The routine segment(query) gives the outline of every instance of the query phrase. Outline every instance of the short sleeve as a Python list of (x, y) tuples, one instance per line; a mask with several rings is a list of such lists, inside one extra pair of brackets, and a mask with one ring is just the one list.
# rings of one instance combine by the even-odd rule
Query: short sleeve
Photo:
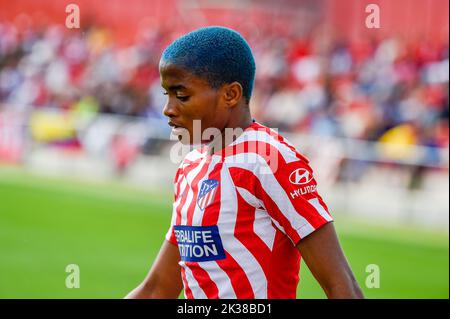
[(174, 232), (173, 223), (171, 223), (171, 224), (167, 232), (166, 231), (165, 239), (172, 244), (177, 245), (178, 245)]
[(326, 205), (317, 190), (317, 184), (308, 160), (299, 154), (299, 157), (291, 162), (287, 162), (280, 160), (275, 168), (260, 170), (257, 172), (258, 182), (258, 195), (276, 227), (286, 234), (295, 245), (302, 239), (329, 222), (333, 220)]

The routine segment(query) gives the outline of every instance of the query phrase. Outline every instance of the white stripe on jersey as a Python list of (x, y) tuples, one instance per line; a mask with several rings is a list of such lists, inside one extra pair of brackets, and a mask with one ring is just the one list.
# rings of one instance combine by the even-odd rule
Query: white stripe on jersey
[(186, 225), (187, 221), (188, 209), (190, 207), (192, 200), (196, 200), (193, 195), (194, 195), (192, 189), (192, 185), (190, 185), (200, 172), (202, 168), (205, 164), (208, 157), (204, 157), (201, 161), (199, 165), (190, 171), (184, 179), (186, 180), (189, 185), (188, 186), (188, 194), (185, 202), (183, 207), (181, 209), (181, 225)]
[(275, 239), (276, 233), (276, 229), (272, 225), (272, 220), (265, 210), (261, 209), (256, 209), (255, 214), (254, 231), (263, 241), (268, 247), (270, 251), (272, 251)]
[(319, 198), (315, 198), (307, 201), (309, 202), (309, 203), (314, 206), (314, 207), (326, 221), (332, 221), (332, 219), (325, 209), (321, 204), (318, 199)]
[[(301, 238), (309, 234), (314, 231), (314, 227), (302, 216), (297, 211), (294, 207), (285, 191), (278, 182), (274, 175), (269, 173), (263, 174), (257, 174), (254, 170), (259, 168), (253, 163), (259, 163), (265, 171), (269, 172), (270, 169), (264, 159), (259, 155), (255, 153), (247, 153), (243, 154), (238, 154), (231, 156), (225, 158), (225, 164), (229, 167), (238, 167), (253, 172), (255, 176), (259, 176), (259, 180), (264, 190), (273, 200), (287, 220), (291, 222), (292, 228), (298, 232)], [(243, 160), (245, 157), (246, 161)]]
[(187, 154), (183, 160), (182, 165), (187, 165), (186, 162), (187, 161), (193, 162), (198, 160), (202, 158), (204, 155), (199, 149), (194, 147), (194, 149)]
[(193, 193), (188, 188), (188, 192), (186, 200), (180, 212), (181, 214), (181, 225), (186, 225), (187, 221), (187, 211), (193, 198)]
[(194, 298), (197, 299), (207, 299), (207, 297), (203, 290), (199, 285), (197, 281), (193, 275), (192, 272), (188, 266), (183, 261), (179, 261), (179, 265), (184, 268), (185, 272), (186, 280)]
[(217, 285), (218, 291), (218, 297), (221, 299), (236, 299), (237, 297), (234, 290), (230, 279), (226, 273), (219, 266), (216, 261), (207, 261), (199, 263), (199, 266), (207, 272), (213, 282)]
[[(244, 133), (232, 144), (239, 148), (239, 143), (247, 142), (264, 142), (271, 145), (276, 148), (286, 162), (286, 163), (290, 163), (299, 160), (296, 153), (286, 145), (277, 140), (272, 136), (265, 131), (259, 130), (252, 130)], [(286, 140), (285, 143), (289, 144)]]
[[(224, 207), (222, 204), (219, 216), (218, 223), (224, 249), (229, 253), (242, 269), (245, 273), (249, 281), (256, 299), (267, 299), (267, 279), (263, 270), (259, 263), (251, 253), (234, 235), (234, 231), (236, 224), (238, 206), (237, 205), (236, 191), (230, 175), (228, 169), (221, 169), (221, 185), (222, 189), (221, 194), (221, 203), (230, 203), (230, 207)], [(226, 225), (226, 228), (219, 226), (221, 225)], [(224, 212), (228, 210), (228, 214)]]
[[(227, 298), (235, 299), (236, 297), (234, 290), (229, 277), (219, 266), (216, 261), (208, 261), (206, 262), (198, 263), (198, 266), (207, 272), (211, 279), (216, 285), (218, 289), (218, 295), (220, 299)], [(202, 225), (202, 221), (204, 212), (196, 204), (195, 207), (192, 223), (195, 226)], [(208, 168), (207, 172), (203, 178), (202, 178), (198, 184), (200, 188), (201, 182), (207, 179), (209, 174), (221, 160), (221, 156), (213, 156)]]
[[(200, 191), (200, 189), (203, 181), (207, 179), (210, 173), (216, 166), (221, 160), (221, 156), (212, 156), (212, 158), (206, 173), (199, 182), (198, 185), (198, 194)], [(203, 214), (204, 212), (199, 208), (197, 204), (196, 203), (194, 210), (192, 222), (192, 225), (198, 225), (196, 226), (202, 225)], [(207, 195), (206, 194), (202, 200), (206, 201), (210, 198), (208, 197), (211, 196), (216, 193), (212, 191), (210, 191)]]
[(276, 233), (276, 230), (272, 226), (271, 220), (268, 214), (262, 209), (257, 209), (260, 207), (264, 207), (262, 201), (258, 199), (246, 189), (240, 187), (236, 187), (240, 194), (247, 203), (255, 208), (255, 220), (253, 225), (253, 229), (257, 236), (266, 244), (270, 251), (272, 251), (274, 241)]
[(264, 206), (262, 200), (260, 200), (257, 198), (246, 189), (241, 187), (237, 187), (236, 185), (236, 189), (237, 189), (239, 193), (248, 204), (256, 208)]

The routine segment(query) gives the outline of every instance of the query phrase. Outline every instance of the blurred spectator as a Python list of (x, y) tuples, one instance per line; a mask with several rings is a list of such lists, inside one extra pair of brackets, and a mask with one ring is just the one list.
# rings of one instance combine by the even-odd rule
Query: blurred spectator
[[(325, 50), (319, 37), (299, 37), (274, 31), (259, 37), (245, 24), (240, 31), (249, 39), (257, 61), (257, 75), (252, 106), (257, 119), (280, 130), (372, 140), (385, 139), (389, 136), (404, 134), (405, 128), (414, 127), (414, 138), (407, 139), (415, 144), (448, 147), (448, 88), (449, 76), (448, 43), (406, 42), (391, 38), (380, 41), (362, 41), (356, 42), (334, 41)], [(109, 30), (93, 27), (77, 32), (69, 32), (58, 26), (50, 26), (43, 30), (28, 28), (18, 29), (10, 22), (0, 22), (0, 103), (17, 110), (26, 110), (43, 107), (49, 107), (78, 112), (85, 123), (98, 112), (148, 117), (159, 121), (160, 125), (167, 125), (161, 112), (165, 100), (159, 85), (158, 65), (160, 53), (168, 42), (185, 30), (156, 28), (143, 33), (135, 43), (128, 47), (117, 47)]]

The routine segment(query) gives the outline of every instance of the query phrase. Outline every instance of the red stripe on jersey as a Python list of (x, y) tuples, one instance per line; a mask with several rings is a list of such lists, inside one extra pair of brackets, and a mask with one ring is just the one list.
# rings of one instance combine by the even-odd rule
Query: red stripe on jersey
[[(182, 194), (180, 195), (182, 196), (179, 203), (175, 209), (176, 209), (176, 215), (177, 213), (176, 220), (176, 224), (174, 225), (180, 225), (182, 217), (181, 216), (181, 211), (186, 202), (188, 194), (188, 191), (186, 191), (189, 186), (189, 185), (186, 180), (186, 184), (185, 189), (184, 189)], [(185, 176), (184, 178), (186, 178)], [(181, 182), (180, 183), (181, 185)]]
[[(253, 290), (247, 276), (242, 268), (229, 253), (225, 250), (226, 259), (216, 261), (217, 264), (228, 276), (237, 298), (254, 298)], [(221, 202), (219, 201), (218, 205), (213, 205), (206, 208), (203, 215), (202, 221), (202, 225), (206, 226), (209, 225), (217, 225), (218, 220), (221, 207)], [(213, 171), (209, 174), (208, 179), (214, 179), (221, 180), (221, 171), (223, 167), (223, 160), (221, 160)], [(219, 185), (215, 196), (221, 196), (221, 186)]]
[[(306, 168), (312, 175), (312, 170), (306, 162), (301, 160), (289, 163), (289, 164), (285, 162), (283, 157), (276, 147), (262, 141), (247, 141), (242, 143), (247, 147), (244, 147), (265, 159), (280, 187), (287, 192), (288, 197), (292, 205), (301, 216), (306, 219), (311, 226), (316, 229), (318, 228), (327, 222), (307, 200), (314, 198), (317, 198), (317, 193), (311, 194), (306, 194), (301, 197), (294, 199), (289, 196), (289, 190), (294, 190), (289, 180), (289, 175), (295, 168), (302, 167)], [(269, 198), (273, 202), (269, 196), (264, 192), (261, 193), (265, 194), (264, 198), (258, 197), (265, 202), (265, 198)], [(260, 189), (261, 184), (258, 180), (259, 184), (256, 185), (256, 189), (263, 191), (261, 187)], [(279, 164), (273, 167), (275, 158)], [(253, 174), (252, 174), (252, 178), (259, 179)], [(283, 169), (278, 169), (281, 163)], [(292, 166), (291, 170), (287, 169)]]
[[(239, 208), (235, 232), (235, 236), (250, 250), (264, 270), (268, 283), (268, 298), (295, 298), (299, 277), (298, 273), (299, 269), (291, 266), (300, 263), (300, 255), (296, 247), (293, 246), (291, 241), (279, 230), (275, 226), (276, 232), (272, 252), (268, 249), (266, 244), (253, 232), (253, 222), (248, 224), (248, 228), (252, 227), (252, 229), (245, 229), (241, 226), (244, 222), (245, 217), (242, 215), (245, 205), (249, 206), (242, 197), (238, 193)], [(259, 183), (259, 180), (249, 171), (237, 168), (230, 168), (230, 172), (237, 187), (241, 187), (246, 189), (256, 197), (259, 197), (253, 192), (255, 183)], [(260, 241), (258, 249), (252, 249), (253, 243), (258, 240)], [(236, 172), (245, 174), (244, 178), (237, 178)], [(287, 274), (279, 277), (280, 273)], [(256, 189), (263, 189), (256, 185)], [(242, 229), (242, 235), (238, 234)], [(279, 210), (278, 213), (284, 217)], [(297, 233), (292, 228), (292, 232)], [(248, 240), (243, 238), (248, 236)], [(246, 244), (252, 241), (252, 244)], [(273, 203), (276, 208), (277, 206)]]
[[(288, 236), (294, 241), (292, 242), (297, 242), (301, 239), (296, 230), (292, 227), (290, 222), (282, 213), (277, 205), (272, 199), (265, 191), (262, 187), (261, 183), (257, 177), (251, 172), (247, 170), (236, 167), (230, 167), (229, 170), (232, 176), (234, 181), (241, 179), (245, 180), (249, 182), (249, 184), (254, 185), (254, 187), (250, 187), (246, 186), (245, 188), (255, 196), (255, 197), (260, 199), (264, 202), (267, 213), (274, 219), (280, 222)], [(256, 190), (256, 193), (253, 191)]]
[[(185, 204), (187, 197), (188, 193), (186, 190), (189, 185), (186, 183), (185, 187), (182, 194), (180, 194), (181, 188), (181, 183), (182, 185), (181, 179), (187, 177), (182, 176), (181, 177), (178, 181), (177, 190), (177, 192), (174, 203), (180, 195), (181, 196), (180, 200), (178, 204), (175, 208), (176, 218), (175, 224), (173, 225), (180, 225), (181, 221), (181, 210), (182, 208)], [(172, 228), (172, 229), (169, 241), (173, 244), (177, 245), (177, 241), (175, 235), (173, 227)]]
[(184, 267), (181, 267), (181, 273), (182, 279), (184, 286), (185, 294), (188, 299), (193, 299), (193, 295), (191, 290), (188, 284), (188, 281), (187, 281), (185, 272)]
[[(180, 225), (181, 223), (182, 216), (181, 215), (181, 211), (184, 206), (186, 202), (189, 191), (189, 184), (186, 176), (202, 162), (200, 160), (196, 160), (195, 162), (191, 161), (192, 164), (184, 168), (181, 173), (184, 176), (182, 176), (186, 181), (186, 185), (182, 195), (181, 194), (182, 197), (179, 204), (177, 205), (176, 210), (177, 216), (176, 221), (176, 225)], [(181, 178), (179, 182), (181, 185)]]
[(173, 228), (171, 228), (171, 233), (168, 241), (172, 244), (174, 245), (178, 245), (175, 235)]
[[(211, 205), (205, 208), (202, 218), (202, 225), (205, 226), (217, 225), (219, 215), (221, 206), (220, 199), (217, 205)], [(213, 179), (221, 181), (221, 177), (220, 175), (223, 165), (222, 159), (216, 166), (209, 174), (208, 179)], [(221, 184), (220, 182), (215, 193), (215, 197), (221, 198)]]
[(332, 216), (331, 215), (327, 206), (326, 203), (325, 203), (320, 195), (317, 195), (317, 199), (318, 197), (319, 202), (328, 214), (328, 215)]
[(262, 141), (246, 141), (235, 145), (236, 149), (224, 151), (225, 156), (231, 156), (241, 154), (256, 154), (263, 158), (273, 172), (277, 171), (280, 165), (287, 165), (281, 153), (277, 148), (270, 144)]
[(235, 228), (234, 233), (235, 237), (246, 247), (259, 263), (265, 274), (266, 278), (268, 278), (270, 273), (269, 269), (271, 252), (266, 243), (254, 232), (255, 212), (255, 208), (247, 203), (236, 190), (238, 204), (238, 208)]
[(187, 175), (193, 170), (199, 166), (202, 162), (202, 158), (199, 158), (194, 161), (187, 161), (187, 163), (183, 163), (181, 170), (182, 170), (181, 172), (184, 178), (187, 178)]
[[(176, 186), (176, 190), (174, 194), (174, 202), (175, 202), (180, 193), (181, 184), (180, 182), (181, 172), (182, 172), (181, 168), (178, 168), (175, 175), (174, 180), (174, 182)], [(173, 244), (177, 245), (177, 243), (174, 231), (173, 230), (173, 226), (172, 229), (169, 241), (170, 242)]]
[(204, 292), (208, 299), (218, 299), (218, 288), (214, 281), (211, 279), (207, 271), (206, 271), (196, 262), (189, 262), (188, 266), (191, 270), (194, 277), (197, 281), (200, 287)]
[(301, 214), (315, 230), (319, 228), (323, 225), (328, 222), (317, 210), (313, 205), (306, 200), (304, 199), (299, 198), (292, 200), (291, 198), (291, 202), (295, 200), (296, 201), (300, 202), (301, 203), (294, 206), (296, 209), (301, 211)]
[[(287, 164), (285, 169), (281, 170), (277, 170), (274, 175), (281, 188), (285, 190), (290, 201), (295, 210), (316, 230), (324, 224), (328, 222), (317, 210), (313, 205), (307, 201), (314, 198), (320, 198), (317, 191), (309, 193), (304, 194), (296, 198), (292, 198), (289, 193), (297, 188), (299, 186), (293, 187), (293, 185), (289, 179), (290, 174), (296, 169), (300, 167), (304, 168), (312, 174), (314, 173), (307, 163), (300, 161), (299, 163), (295, 162)], [(314, 178), (310, 183), (313, 185), (318, 186)]]
[(199, 184), (200, 180), (204, 177), (208, 170), (209, 164), (210, 164), (210, 160), (206, 160), (202, 167), (201, 167), (200, 171), (195, 177), (192, 182), (191, 189), (191, 191), (194, 195), (190, 204), (187, 211), (187, 221), (186, 225), (192, 225), (192, 221), (195, 209), (195, 205), (197, 204), (197, 200)]
[[(187, 265), (190, 269), (194, 278), (196, 279), (200, 287), (204, 292), (208, 299), (218, 299), (218, 290), (217, 286), (211, 279), (208, 273), (196, 262), (192, 262)], [(200, 170), (194, 178), (192, 182), (192, 185), (188, 185), (187, 187), (191, 186), (191, 191), (194, 195), (190, 204), (187, 211), (187, 225), (192, 225), (192, 221), (195, 208), (197, 201), (196, 195), (198, 194), (198, 185), (200, 181), (205, 175), (207, 173), (210, 162), (209, 160), (206, 160)]]
[(238, 299), (255, 299), (253, 289), (244, 271), (241, 267), (231, 255), (225, 250), (226, 259), (216, 261), (220, 268), (227, 274), (230, 279), (232, 286)]
[(298, 152), (293, 146), (288, 143), (287, 142), (284, 137), (277, 133), (273, 131), (268, 127), (263, 126), (257, 123), (253, 123), (255, 124), (250, 127), (250, 130), (258, 131), (262, 131), (265, 132), (279, 142), (284, 145), (295, 153), (298, 158), (303, 160), (307, 163), (309, 163), (309, 159), (303, 155)]
[(181, 170), (179, 167), (176, 172), (176, 174), (174, 178), (174, 183), (177, 187), (176, 186), (176, 190), (174, 194), (174, 201), (176, 200), (178, 193), (179, 195), (180, 189), (180, 184), (178, 180)]
[[(183, 160), (182, 165), (184, 165), (188, 166), (197, 163), (195, 164), (199, 164), (201, 162), (202, 156), (201, 156), (194, 160), (192, 160), (185, 158)], [(195, 150), (199, 153), (203, 153), (203, 150), (201, 149), (197, 149), (199, 150)]]
[[(296, 292), (299, 279), (300, 262), (301, 256), (297, 248), (293, 246), (291, 241), (283, 233), (277, 229), (272, 252), (271, 259), (273, 261), (279, 261), (271, 263), (271, 275), (268, 281), (268, 299), (273, 299), (280, 298), (284, 299), (289, 298), (296, 299)], [(283, 273), (283, 276), (278, 275)]]

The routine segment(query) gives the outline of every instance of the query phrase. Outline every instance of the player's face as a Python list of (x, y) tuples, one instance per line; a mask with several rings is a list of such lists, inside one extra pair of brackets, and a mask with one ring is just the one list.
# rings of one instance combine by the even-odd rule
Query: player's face
[[(172, 134), (177, 136), (182, 143), (191, 144), (210, 141), (201, 137), (203, 131), (208, 128), (217, 128), (221, 131), (225, 126), (228, 114), (225, 108), (221, 106), (219, 90), (214, 89), (204, 80), (194, 75), (182, 68), (171, 63), (160, 62), (160, 70), (161, 84), (168, 98), (163, 111), (164, 115), (169, 118), (169, 125), (173, 126)], [(200, 120), (201, 128), (197, 128), (194, 133), (194, 120)]]

